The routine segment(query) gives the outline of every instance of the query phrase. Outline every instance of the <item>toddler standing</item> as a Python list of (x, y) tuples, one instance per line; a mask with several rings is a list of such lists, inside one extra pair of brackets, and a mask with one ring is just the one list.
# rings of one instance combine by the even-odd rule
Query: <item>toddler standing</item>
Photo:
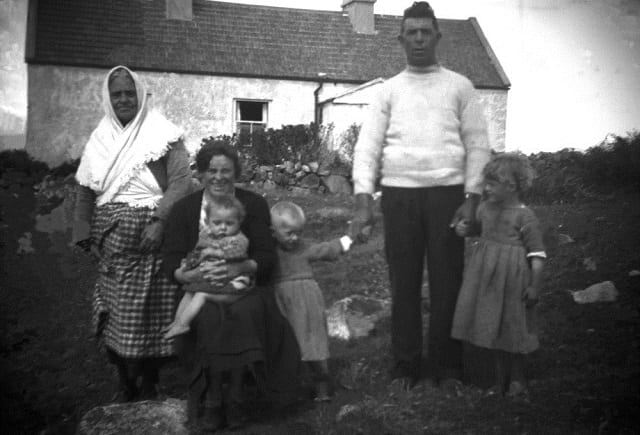
[(484, 198), (477, 210), (476, 220), (478, 224), (473, 226), (466, 222), (458, 223), (456, 233), (461, 236), (471, 236), (481, 231), (479, 240), (473, 248), (469, 262), (465, 269), (464, 280), (459, 294), (452, 327), (452, 337), (463, 340), (477, 346), (493, 350), (495, 367), (495, 389), (502, 394), (508, 381), (507, 395), (514, 396), (523, 393), (527, 388), (524, 373), (524, 356), (534, 351), (539, 345), (534, 323), (534, 307), (538, 301), (544, 261), (546, 256), (538, 221), (532, 210), (521, 202), (521, 194), (530, 187), (533, 179), (533, 171), (526, 157), (516, 153), (499, 154), (487, 164), (483, 172), (485, 183)]
[[(186, 270), (193, 270), (205, 261), (225, 260), (227, 262), (242, 261), (246, 259), (249, 242), (245, 235), (239, 229), (245, 215), (245, 210), (241, 202), (232, 196), (221, 196), (209, 200), (203, 209), (203, 213), (201, 217), (199, 238), (195, 248), (182, 261)], [(177, 309), (175, 320), (166, 328), (164, 338), (169, 339), (189, 331), (191, 322), (196, 316), (206, 301), (211, 298), (208, 293), (186, 291)], [(250, 289), (253, 285), (251, 277), (242, 275), (235, 278), (227, 285), (216, 291), (216, 294), (235, 294)]]
[(274, 279), (276, 301), (281, 311), (292, 326), (300, 347), (302, 361), (309, 365), (314, 375), (315, 393), (315, 401), (330, 401), (330, 379), (328, 366), (329, 350), (324, 298), (318, 284), (314, 278), (310, 262), (323, 259), (327, 260), (335, 259), (342, 253), (348, 251), (353, 240), (348, 236), (330, 241), (313, 244), (304, 243), (300, 237), (306, 221), (303, 210), (293, 202), (282, 201), (275, 204), (271, 209), (272, 229), (277, 242), (279, 262)]

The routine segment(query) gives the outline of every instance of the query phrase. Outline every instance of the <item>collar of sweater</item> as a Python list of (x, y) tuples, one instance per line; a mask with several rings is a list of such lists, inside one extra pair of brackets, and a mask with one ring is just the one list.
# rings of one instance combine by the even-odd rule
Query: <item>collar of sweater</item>
[(425, 74), (439, 71), (441, 67), (442, 66), (438, 63), (435, 64), (423, 67), (410, 65), (407, 65), (406, 71), (410, 73), (419, 74)]

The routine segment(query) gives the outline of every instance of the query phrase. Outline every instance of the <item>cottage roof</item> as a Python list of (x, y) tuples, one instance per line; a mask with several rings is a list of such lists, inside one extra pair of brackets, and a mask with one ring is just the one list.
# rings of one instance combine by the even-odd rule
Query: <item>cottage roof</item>
[[(348, 15), (340, 11), (322, 11), (193, 0), (193, 20), (166, 19), (164, 0), (40, 0), (31, 2), (27, 63), (109, 68), (117, 64), (125, 64), (135, 70), (161, 71), (183, 73), (357, 83), (364, 83), (375, 78), (393, 76), (405, 67), (404, 54), (396, 39), (399, 30), (401, 16), (375, 15), (375, 34), (361, 34), (354, 32)], [(438, 58), (442, 65), (468, 76), (477, 88), (509, 89), (510, 84), (474, 18), (463, 20), (438, 19), (443, 36), (439, 45)]]

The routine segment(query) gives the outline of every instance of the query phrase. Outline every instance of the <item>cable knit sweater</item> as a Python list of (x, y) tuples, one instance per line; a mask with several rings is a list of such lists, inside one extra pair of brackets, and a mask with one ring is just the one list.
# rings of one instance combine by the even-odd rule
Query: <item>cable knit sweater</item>
[(482, 169), (491, 156), (486, 123), (481, 107), (474, 95), (475, 90), (472, 84), (466, 77), (438, 65), (423, 68), (408, 66), (405, 70), (382, 84), (382, 88), (372, 102), (368, 116), (363, 123), (359, 138), (355, 147), (353, 175), (355, 193), (373, 193), (376, 180), (380, 172), (382, 186), (413, 188), (464, 184), (466, 192), (481, 193)]

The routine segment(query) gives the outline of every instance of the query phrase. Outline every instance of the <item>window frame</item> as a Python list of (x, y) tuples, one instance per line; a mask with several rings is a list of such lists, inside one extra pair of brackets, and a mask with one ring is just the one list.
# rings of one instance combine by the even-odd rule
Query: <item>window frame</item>
[[(240, 124), (249, 125), (250, 134), (254, 133), (254, 126), (261, 126), (264, 131), (268, 128), (269, 118), (269, 105), (272, 100), (266, 99), (242, 98), (233, 98), (233, 131), (235, 135), (241, 133)], [(242, 103), (260, 103), (262, 106), (262, 121), (241, 120), (241, 112), (240, 108)]]

